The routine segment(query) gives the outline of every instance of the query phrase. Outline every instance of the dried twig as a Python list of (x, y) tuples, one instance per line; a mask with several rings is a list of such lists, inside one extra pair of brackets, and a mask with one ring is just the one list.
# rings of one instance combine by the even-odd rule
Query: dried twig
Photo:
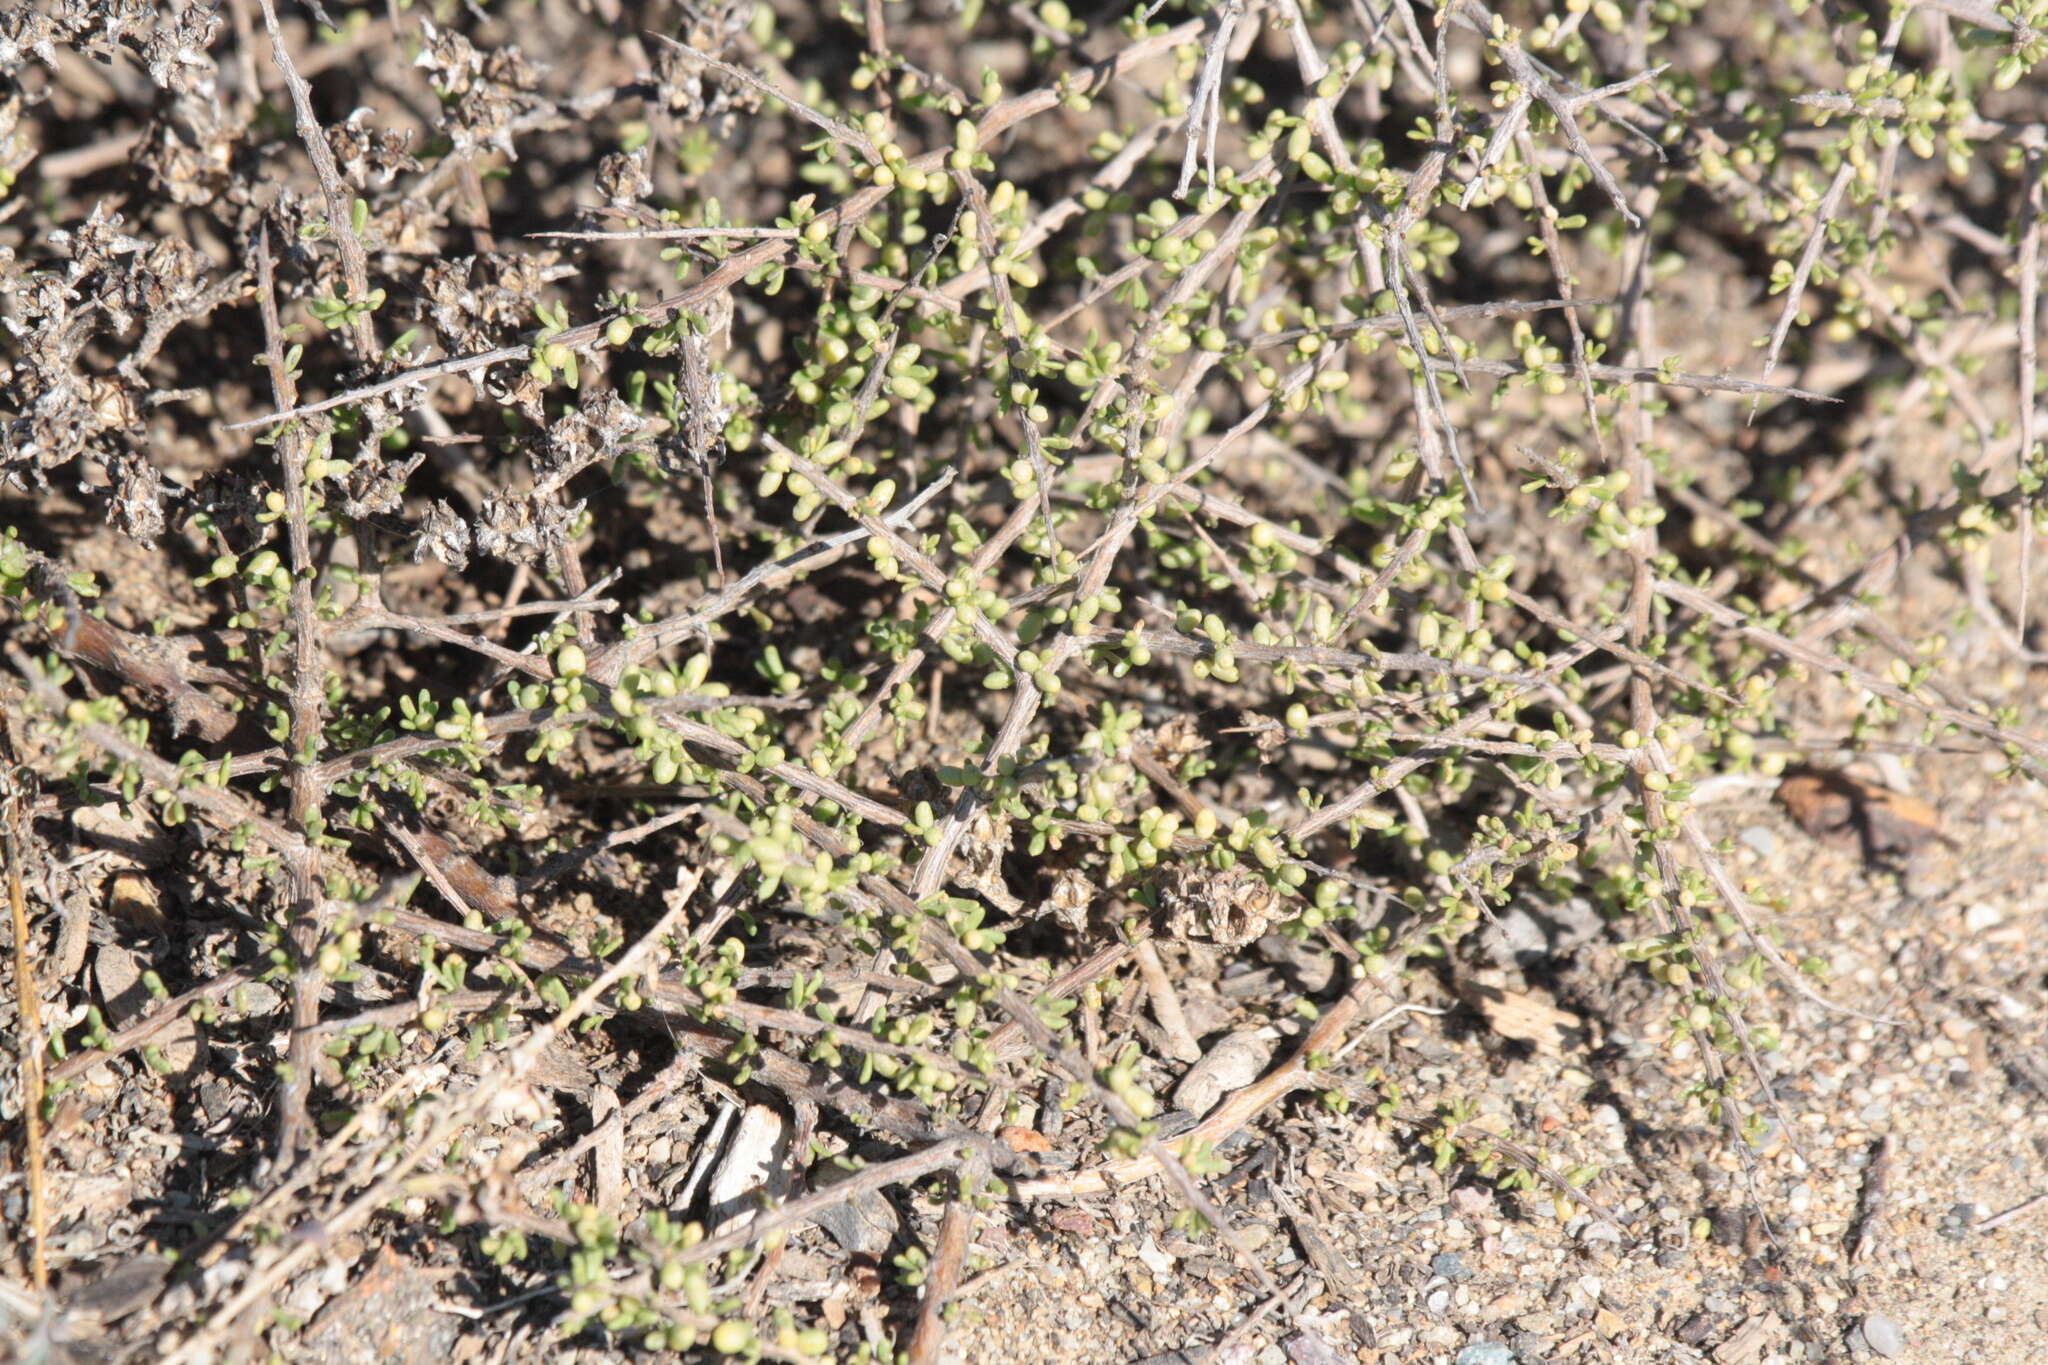
[[(290, 814), (294, 827), (309, 828), (320, 811), (324, 791), (316, 772), (321, 737), (325, 679), (323, 631), (316, 612), (306, 473), (307, 431), (296, 428), (282, 432), (278, 441), (292, 582), (287, 620), (293, 643), (292, 677), (288, 693)], [(279, 1096), (279, 1158), (287, 1163), (294, 1157), (310, 1126), (310, 1088), (319, 1056), (315, 1031), (327, 978), (319, 960), (325, 931), (318, 846), (308, 840), (287, 862), (294, 969), (291, 982), (293, 1027)], [(255, 244), (258, 301), (266, 336), (266, 360), (278, 406), (289, 407), (297, 396), (277, 311), (266, 225)], [(274, 14), (265, 0), (273, 43), (289, 80), (295, 79), (276, 33)], [(302, 134), (312, 115), (298, 87)]]
[[(909, 1365), (933, 1365), (939, 1359), (946, 1332), (944, 1310), (958, 1292), (976, 1217), (974, 1204), (964, 1188), (947, 1206), (934, 1243), (908, 1356)], [(984, 1132), (1000, 1121), (1010, 1093), (1004, 1087), (991, 1087), (978, 1116), (977, 1127)], [(966, 1163), (962, 1176), (963, 1183), (973, 1182), (985, 1174), (986, 1162), (978, 1152)]]
[[(274, 60), (287, 85), (295, 113), (297, 130), (320, 183), (329, 214), (328, 227), (339, 248), (352, 302), (366, 302), (370, 295), (367, 256), (353, 224), (353, 198), (341, 178), (325, 135), (312, 106), (309, 86), (294, 64), (288, 45), (284, 41), (273, 0), (260, 0)], [(359, 355), (366, 364), (376, 356), (375, 336), (367, 312), (351, 314), (350, 332)], [(293, 399), (279, 398), (279, 408), (289, 407)], [(267, 283), (260, 287), (266, 296), (271, 292)], [(280, 373), (273, 363), (273, 375)]]
[[(1706, 392), (1721, 392), (1798, 399), (1814, 402), (1839, 403), (1840, 398), (1812, 391), (1734, 376), (1712, 376), (1683, 371), (1667, 371), (1654, 368), (1587, 364), (1584, 372), (1594, 380), (1623, 384), (1653, 384)], [(1435, 371), (1462, 367), (1470, 372), (1504, 377), (1545, 373), (1572, 374), (1573, 367), (1557, 363), (1533, 367), (1518, 361), (1495, 361), (1472, 358), (1455, 361), (1429, 355), (1428, 366)]]
[(13, 973), (17, 1016), (15, 1041), (19, 1054), (19, 1108), (22, 1115), (23, 1162), (27, 1178), (28, 1211), (27, 1234), (31, 1283), (39, 1294), (48, 1288), (47, 1244), (48, 1213), (42, 1109), (44, 1097), (44, 1035), (41, 1015), (40, 986), (34, 969), (23, 883), (23, 864), (34, 839), (24, 809), (32, 776), (15, 748), (13, 716), (8, 710), (0, 715), (0, 808), (0, 839), (4, 839), (5, 880), (13, 940)]
[(89, 1069), (145, 1045), (170, 1026), (188, 1018), (193, 1007), (221, 1000), (273, 970), (270, 962), (254, 963), (220, 972), (203, 983), (168, 999), (131, 1024), (109, 1035), (103, 1047), (72, 1053), (49, 1072), (52, 1082), (66, 1082), (84, 1074)]
[[(2019, 449), (2018, 463), (2022, 472), (2034, 455), (2036, 442), (2040, 269), (2044, 208), (2043, 157), (2040, 147), (2027, 148), (2022, 175), (2023, 191), (2018, 224), (2018, 315), (2016, 321), (2018, 340)], [(2017, 600), (2013, 637), (2019, 652), (2026, 653), (2030, 619), (2031, 560), (2037, 532), (2034, 520), (2034, 496), (2026, 495), (2021, 502), (2018, 516), (2020, 543)]]
[(2048, 1191), (2027, 1199), (2000, 1212), (1989, 1216), (1975, 1225), (1974, 1230), (1981, 1233), (1993, 1231), (2021, 1218), (2037, 1209), (2048, 1205)]
[(1188, 100), (1185, 137), (1186, 145), (1180, 176), (1174, 192), (1176, 198), (1186, 198), (1193, 186), (1198, 158), (1206, 163), (1209, 183), (1215, 183), (1215, 144), (1220, 120), (1224, 64), (1229, 57), (1238, 24), (1246, 17), (1245, 0), (1226, 0), (1217, 10), (1218, 20), (1215, 32), (1208, 39), (1205, 58), (1192, 96)]
[(1872, 1147), (1866, 1168), (1857, 1220), (1851, 1234), (1851, 1262), (1859, 1264), (1869, 1263), (1881, 1249), (1889, 1235), (1885, 1220), (1890, 1189), (1894, 1143), (1891, 1135), (1885, 1135)]
[(1190, 1063), (1200, 1060), (1204, 1052), (1190, 1029), (1176, 991), (1152, 940), (1146, 939), (1135, 944), (1133, 952), (1157, 1021), (1169, 1044), (1170, 1054), (1179, 1062)]

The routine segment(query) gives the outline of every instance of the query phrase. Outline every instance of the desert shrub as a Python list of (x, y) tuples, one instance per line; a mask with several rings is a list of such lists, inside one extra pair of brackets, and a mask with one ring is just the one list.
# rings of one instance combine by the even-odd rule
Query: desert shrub
[[(1529, 1184), (1549, 1167), (1398, 1076), (1322, 1079), (1341, 1037), (1505, 905), (1589, 901), (1669, 1000), (1667, 1034), (1702, 1115), (1742, 1142), (1765, 1127), (1757, 1055), (1775, 1044), (1774, 999), (1820, 996), (1819, 962), (1772, 932), (1771, 888), (1740, 884), (1696, 811), (1699, 784), (1883, 743), (1974, 745), (2037, 777), (2043, 749), (1986, 704), (1942, 631), (1908, 635), (1894, 611), (1902, 565), (1931, 557), (1969, 592), (1970, 622), (2029, 659), (2023, 560), (2043, 466), (2034, 421), (2041, 188), (2037, 6), (1435, 5), (1176, 0), (1129, 12), (1028, 5), (419, 3), (310, 14), (245, 5), (23, 4), (0, 17), (1, 400), (17, 879), (35, 888), (72, 811), (109, 802), (178, 855), (150, 866), (171, 911), (143, 1020), (116, 1030), (75, 982), (51, 983), (43, 1116), (57, 1123), (90, 1068), (173, 1070), (162, 1043), (188, 1017), (231, 1039), (247, 1108), (235, 1180), (208, 1193), (199, 1262), (236, 1258), (151, 1328), (188, 1356), (247, 1338), (319, 1242), (276, 1235), (313, 1219), (333, 1238), (383, 1219), (439, 1228), (544, 1300), (560, 1332), (790, 1359), (891, 1349), (748, 1302), (740, 1287), (796, 1214), (714, 1236), (691, 1213), (576, 1199), (560, 1135), (508, 1159), (497, 1121), (564, 1037), (649, 1075), (791, 1105), (802, 1162), (858, 1146), (870, 1185), (941, 1185), (954, 1211), (894, 1272), (925, 1293), (912, 1354), (929, 1354), (976, 1206), (1031, 1193), (1032, 1159), (988, 1134), (1062, 1104), (1110, 1161), (1158, 1164), (1198, 1229), (1215, 1144), (1166, 1138), (1159, 1100), (1191, 1057), (1173, 986), (1276, 934), (1343, 961), (1334, 986), (1272, 1007), (1320, 1019), (1269, 1087), (1407, 1129), (1419, 1153)], [(1108, 984), (1159, 1024), (1113, 1051), (1093, 1031)], [(1908, 417), (1939, 444), (1901, 453), (1887, 433)], [(1868, 549), (1818, 542), (1852, 514)]]

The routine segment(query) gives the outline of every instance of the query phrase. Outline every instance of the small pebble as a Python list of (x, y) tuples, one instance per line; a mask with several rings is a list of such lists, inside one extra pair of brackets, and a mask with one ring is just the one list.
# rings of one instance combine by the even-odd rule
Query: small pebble
[(1493, 1341), (1479, 1341), (1466, 1346), (1456, 1358), (1456, 1365), (1517, 1365), (1517, 1359), (1513, 1351), (1505, 1344)]
[(228, 1003), (237, 1010), (252, 1018), (259, 1018), (271, 1014), (282, 1006), (283, 997), (278, 990), (262, 982), (252, 982), (238, 988), (228, 996)]
[(1965, 929), (1974, 933), (1981, 933), (1997, 926), (2004, 921), (2004, 913), (1998, 906), (1985, 902), (1979, 902), (1968, 907), (1964, 913), (1963, 920)]
[(859, 1254), (879, 1255), (898, 1235), (900, 1219), (893, 1204), (879, 1190), (861, 1193), (820, 1210), (815, 1219), (817, 1226), (844, 1249)]
[(1770, 829), (1761, 825), (1752, 825), (1741, 830), (1737, 836), (1740, 842), (1752, 850), (1760, 857), (1769, 858), (1775, 850), (1777, 840), (1775, 833)]
[(1230, 1034), (1215, 1044), (1186, 1074), (1175, 1088), (1174, 1099), (1177, 1106), (1188, 1113), (1202, 1115), (1212, 1110), (1225, 1094), (1245, 1087), (1258, 1077), (1272, 1056), (1273, 1044), (1253, 1031), (1247, 1030)]
[(1969, 1235), (1971, 1228), (1987, 1214), (1983, 1205), (1972, 1202), (1955, 1204), (1943, 1217), (1938, 1227), (1939, 1234), (1950, 1240), (1961, 1240)]
[(1466, 1265), (1458, 1254), (1451, 1252), (1443, 1252), (1435, 1256), (1431, 1262), (1431, 1272), (1456, 1282), (1468, 1281), (1473, 1278), (1474, 1272)]
[(1341, 1365), (1342, 1357), (1323, 1337), (1303, 1332), (1289, 1339), (1284, 1344), (1284, 1350), (1289, 1361), (1296, 1365)]
[(1863, 1317), (1860, 1327), (1864, 1342), (1872, 1352), (1886, 1359), (1897, 1359), (1905, 1353), (1906, 1339), (1903, 1330), (1894, 1322), (1883, 1314), (1872, 1313)]
[(1148, 1234), (1135, 1253), (1137, 1258), (1150, 1270), (1163, 1277), (1171, 1273), (1174, 1267), (1174, 1259), (1158, 1248), (1152, 1237)]
[(1575, 897), (1556, 904), (1517, 903), (1501, 911), (1495, 921), (1477, 935), (1480, 952), (1497, 966), (1520, 965), (1525, 967), (1547, 959), (1567, 957), (1605, 933), (1605, 922), (1587, 899)]

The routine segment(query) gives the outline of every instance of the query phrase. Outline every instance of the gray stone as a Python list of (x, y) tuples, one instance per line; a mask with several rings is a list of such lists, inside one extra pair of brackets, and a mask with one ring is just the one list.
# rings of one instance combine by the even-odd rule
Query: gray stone
[(1322, 1336), (1304, 1332), (1286, 1340), (1284, 1350), (1288, 1360), (1294, 1365), (1341, 1365), (1342, 1357)]
[[(891, 1245), (897, 1235), (900, 1219), (895, 1207), (881, 1191), (868, 1191), (819, 1211), (813, 1218), (816, 1225), (848, 1252), (879, 1255)], [(816, 1170), (820, 1187), (844, 1179), (847, 1173), (822, 1162)]]
[(1517, 1365), (1517, 1356), (1506, 1344), (1489, 1340), (1476, 1342), (1466, 1346), (1456, 1358), (1456, 1365)]
[(1282, 935), (1270, 934), (1258, 939), (1255, 950), (1263, 960), (1284, 971), (1305, 991), (1314, 992), (1324, 989), (1336, 974), (1336, 957), (1318, 945), (1305, 944)]
[(1968, 907), (1964, 913), (1963, 922), (1966, 930), (1973, 933), (1981, 933), (1997, 926), (2005, 920), (2004, 912), (1996, 905), (1986, 902), (1979, 902)]
[(1178, 1108), (1195, 1115), (1205, 1115), (1216, 1106), (1224, 1094), (1244, 1088), (1259, 1077), (1272, 1057), (1274, 1045), (1251, 1029), (1233, 1033), (1218, 1041), (1183, 1077), (1172, 1094)]
[(1437, 1254), (1431, 1261), (1431, 1272), (1456, 1282), (1468, 1281), (1473, 1278), (1474, 1272), (1466, 1265), (1458, 1254), (1448, 1251)]
[(1871, 1313), (1862, 1318), (1860, 1329), (1864, 1342), (1872, 1352), (1886, 1359), (1898, 1359), (1904, 1354), (1906, 1347), (1906, 1337), (1900, 1326), (1883, 1314)]
[(227, 1002), (230, 1007), (247, 1017), (263, 1017), (275, 1012), (283, 1006), (283, 996), (277, 989), (267, 983), (258, 981), (247, 983), (236, 988), (228, 997)]
[(1487, 926), (1478, 937), (1481, 954), (1496, 966), (1528, 966), (1546, 959), (1567, 956), (1601, 936), (1605, 924), (1589, 900), (1573, 898), (1556, 904), (1537, 904), (1521, 899), (1501, 911), (1495, 923)]

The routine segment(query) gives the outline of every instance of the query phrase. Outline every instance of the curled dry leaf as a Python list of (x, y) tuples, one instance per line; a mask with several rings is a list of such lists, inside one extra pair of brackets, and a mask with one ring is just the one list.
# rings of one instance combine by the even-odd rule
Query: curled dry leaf
[(1774, 795), (1806, 833), (1825, 842), (1860, 845), (1867, 861), (1880, 863), (1911, 854), (1942, 838), (1939, 813), (1929, 802), (1835, 771), (1805, 770), (1786, 776)]
[(174, 845), (147, 805), (137, 803), (124, 807), (119, 801), (79, 807), (72, 815), (74, 828), (93, 844), (113, 855), (115, 865), (127, 870), (159, 869), (170, 861)]
[(119, 871), (109, 878), (106, 886), (107, 910), (113, 918), (147, 930), (161, 929), (167, 921), (162, 908), (162, 896), (155, 881), (131, 871)]
[(1052, 1150), (1052, 1143), (1045, 1135), (1031, 1128), (1021, 1125), (1008, 1125), (1000, 1130), (999, 1136), (1013, 1151), (1021, 1153), (1044, 1153)]

